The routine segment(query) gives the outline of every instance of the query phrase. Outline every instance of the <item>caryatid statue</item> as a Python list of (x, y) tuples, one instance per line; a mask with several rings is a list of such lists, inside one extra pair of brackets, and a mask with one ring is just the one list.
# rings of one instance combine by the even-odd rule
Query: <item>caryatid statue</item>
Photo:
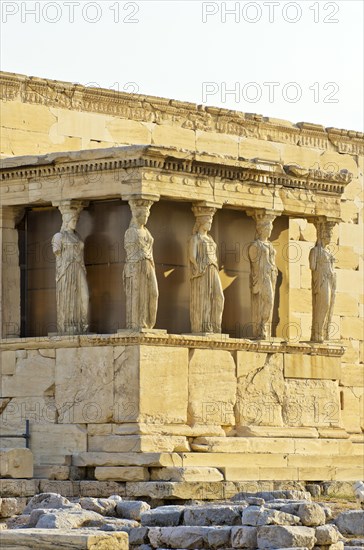
[(129, 200), (132, 216), (131, 222), (125, 234), (124, 245), (126, 252), (126, 262), (123, 274), (123, 279), (126, 296), (126, 328), (134, 330), (151, 329), (155, 326), (157, 313), (158, 299), (158, 287), (153, 256), (153, 237), (145, 226), (149, 218), (152, 201), (139, 198)]
[(84, 260), (84, 244), (77, 232), (75, 231), (79, 216), (85, 204), (80, 201), (65, 200), (57, 204), (62, 216), (62, 224), (60, 232), (56, 233), (52, 240), (52, 249), (56, 259), (56, 295), (57, 317), (57, 329), (60, 334), (81, 334), (87, 332), (89, 324), (89, 294), (86, 271)]
[(255, 239), (250, 245), (248, 249), (248, 253), (250, 264), (250, 281), (251, 303), (253, 330), (253, 337), (257, 339), (266, 339), (271, 336), (272, 320), (275, 292), (278, 271), (276, 266), (275, 259), (276, 254), (273, 245), (269, 240), (273, 227), (273, 222), (276, 216), (263, 210), (256, 210), (252, 212), (247, 213), (255, 218), (256, 226), (256, 234)]
[(336, 288), (336, 276), (334, 268), (334, 257), (328, 247), (332, 237), (332, 232), (336, 222), (327, 221), (325, 218), (318, 218), (315, 223), (317, 231), (317, 241), (315, 247), (310, 250), (309, 259), (310, 268), (312, 273), (312, 319), (311, 342), (322, 342), (329, 339), (329, 333), (330, 325), (332, 321)]
[(224, 305), (224, 298), (222, 286), (219, 275), (217, 255), (217, 246), (213, 239), (208, 233), (211, 229), (213, 216), (217, 209), (205, 206), (194, 206), (192, 209), (196, 218), (195, 225), (193, 229), (193, 233), (189, 240), (190, 288), (190, 311), (191, 329), (192, 333), (221, 333), (222, 317)]

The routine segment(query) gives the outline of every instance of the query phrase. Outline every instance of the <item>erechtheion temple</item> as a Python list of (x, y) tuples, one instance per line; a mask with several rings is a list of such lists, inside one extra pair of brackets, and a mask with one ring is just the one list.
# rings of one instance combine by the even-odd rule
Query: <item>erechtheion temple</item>
[[(32, 482), (44, 487), (81, 487), (83, 482), (117, 482), (130, 497), (182, 498), (220, 498), (250, 483), (352, 481), (363, 477), (364, 422), (363, 307), (363, 135), (356, 132), (282, 120), (155, 97), (129, 94), (2, 72), (0, 216), (1, 446), (8, 455), (3, 488), (15, 481), (32, 495)], [(28, 446), (19, 462), (16, 450)]]

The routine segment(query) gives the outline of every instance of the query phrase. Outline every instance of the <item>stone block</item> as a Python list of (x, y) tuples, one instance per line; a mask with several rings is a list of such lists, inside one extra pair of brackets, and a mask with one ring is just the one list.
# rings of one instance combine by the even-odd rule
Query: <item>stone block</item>
[(18, 358), (16, 362), (15, 372), (11, 375), (2, 377), (2, 397), (31, 397), (44, 395), (55, 382), (55, 363), (54, 359), (44, 357), (36, 350), (29, 350), (25, 359)]
[(124, 519), (128, 519), (138, 521), (140, 521), (142, 514), (150, 510), (150, 505), (143, 501), (118, 501), (116, 507), (116, 512), (117, 516)]
[(176, 481), (180, 482), (184, 481), (189, 482), (205, 482), (220, 481), (224, 480), (223, 476), (219, 470), (215, 468), (203, 467), (195, 467), (177, 468), (170, 467), (166, 468), (151, 468), (151, 481)]
[(234, 453), (184, 453), (180, 456), (182, 457), (183, 467), (191, 466), (196, 467), (232, 468), (237, 467), (281, 467), (283, 468), (287, 466), (287, 455), (283, 454), (249, 453), (250, 454)]
[(342, 409), (341, 413), (343, 426), (350, 433), (361, 433), (363, 425), (363, 401), (364, 387), (340, 387)]
[(350, 338), (358, 340), (363, 340), (364, 336), (363, 319), (358, 317), (354, 317), (344, 316), (341, 321), (341, 338)]
[(348, 316), (357, 317), (359, 314), (359, 304), (358, 297), (347, 293), (337, 292), (335, 298), (335, 314), (342, 316)]
[(102, 481), (108, 480), (117, 481), (149, 481), (149, 473), (147, 468), (135, 466), (129, 466), (121, 467), (116, 466), (114, 467), (95, 467), (95, 479)]
[(242, 527), (233, 526), (231, 529), (231, 546), (234, 548), (250, 548), (254, 549), (257, 548), (257, 528), (248, 526), (240, 526)]
[(149, 510), (151, 511), (144, 512), (141, 516), (141, 524), (144, 526), (154, 527), (172, 526), (176, 526), (180, 524), (182, 520), (182, 515), (185, 509), (185, 506), (172, 505), (167, 506), (162, 506)]
[(337, 426), (340, 424), (340, 408), (338, 382), (328, 380), (310, 380), (286, 379), (285, 384), (285, 392), (283, 402), (283, 418), (286, 425), (318, 427)]
[(295, 525), (299, 524), (300, 520), (297, 516), (287, 513), (272, 509), (265, 509), (264, 506), (257, 506), (253, 505), (249, 506), (243, 510), (242, 515), (241, 521), (243, 525), (250, 526), (277, 525)]
[(72, 424), (50, 424), (46, 425), (33, 425), (31, 431), (31, 444), (34, 455), (34, 459), (37, 464), (63, 464), (65, 456), (83, 452), (87, 450), (87, 432), (84, 426)]
[(357, 270), (347, 269), (336, 269), (337, 285), (337, 292), (341, 293), (345, 293), (349, 292), (354, 295), (358, 296), (363, 293), (362, 278), (362, 272)]
[(340, 357), (328, 357), (316, 355), (307, 355), (294, 353), (296, 354), (284, 354), (284, 372), (285, 378), (323, 379), (335, 380), (340, 378)]
[(196, 349), (191, 352), (188, 381), (189, 383), (189, 396), (188, 411), (189, 423), (194, 424), (201, 424), (234, 425), (234, 409), (236, 398), (236, 386), (235, 363), (230, 352), (219, 350), (200, 350)]
[(312, 294), (310, 289), (304, 288), (299, 289), (292, 288), (290, 291), (290, 300), (292, 312), (299, 313), (297, 312), (306, 313), (311, 313), (312, 309)]
[(312, 528), (304, 526), (288, 526), (275, 525), (271, 526), (262, 526), (258, 531), (257, 542), (259, 548), (270, 549), (301, 547), (307, 547), (309, 550), (313, 548), (315, 544), (315, 530)]
[(34, 133), (41, 133), (48, 134), (50, 127), (57, 122), (57, 118), (51, 111), (49, 107), (38, 104), (37, 105), (16, 101), (11, 101), (2, 103), (1, 112), (1, 127), (27, 131)]
[(340, 532), (345, 535), (356, 536), (364, 536), (364, 510), (349, 510), (338, 515), (335, 522)]
[[(60, 151), (60, 149), (65, 151), (76, 150), (80, 150), (82, 144), (81, 139), (77, 138), (61, 136), (56, 136), (56, 143), (51, 139), (48, 133), (39, 132), (35, 133), (25, 130), (1, 128), (0, 132), (1, 154), (8, 157), (23, 155), (25, 150), (28, 155), (37, 155)], [(36, 139), (33, 138), (36, 134)]]
[(293, 428), (287, 426), (281, 427), (253, 426), (241, 426), (236, 431), (238, 436), (241, 437), (268, 438), (272, 437), (281, 438), (318, 438), (319, 436), (317, 428), (301, 427), (297, 427)]
[(35, 465), (34, 468), (34, 474), (33, 474), (36, 479), (48, 479), (53, 480), (64, 481), (70, 479), (71, 474), (71, 470), (70, 466), (60, 465), (61, 466), (55, 465), (43, 465), (39, 466)]
[(196, 130), (196, 151), (203, 153), (203, 152), (208, 153), (217, 154), (221, 156), (228, 156), (237, 158), (239, 155), (239, 140), (237, 136), (220, 133), (215, 133)]
[(97, 113), (72, 111), (63, 109), (51, 108), (51, 112), (57, 117), (56, 135), (61, 136), (66, 136), (113, 142), (114, 140), (107, 127), (107, 123), (112, 123), (113, 119), (102, 114)]
[(294, 452), (299, 455), (319, 455), (326, 454), (334, 456), (335, 455), (340, 455), (343, 449), (339, 447), (339, 441), (335, 440), (325, 439), (320, 438), (315, 440), (309, 439), (298, 439), (294, 440)]
[(22, 479), (27, 478), (32, 478), (33, 474), (33, 454), (29, 449), (14, 448), (16, 449), (0, 449), (0, 476), (4, 478)]
[(164, 481), (154, 482), (131, 482), (126, 484), (126, 493), (128, 497), (148, 497), (156, 499), (177, 499), (188, 500), (192, 499), (203, 500), (220, 500), (231, 497), (236, 491), (236, 487), (231, 487), (231, 495), (226, 489), (222, 482), (162, 482)]
[(151, 144), (151, 131), (145, 123), (132, 120), (122, 119), (118, 117), (107, 118), (105, 122), (105, 128), (109, 135), (111, 140), (116, 143), (136, 145), (135, 144)]
[[(16, 397), (18, 398), (4, 400), (0, 408), (0, 431), (2, 435), (12, 435), (16, 434), (20, 435), (25, 433), (25, 428), (26, 420), (30, 421), (33, 430), (35, 426), (44, 425), (50, 425), (56, 422), (56, 411), (54, 397)], [(18, 446), (17, 441), (20, 446), (24, 446), (24, 442), (20, 439), (1, 439), (1, 446), (5, 447)]]
[(175, 147), (181, 149), (185, 149), (195, 151), (196, 146), (195, 145), (195, 132), (192, 130), (180, 127), (173, 127), (165, 125), (154, 125), (152, 132), (152, 142), (154, 145), (158, 145), (171, 147)]
[(282, 426), (282, 406), (284, 390), (283, 363), (283, 354), (267, 354), (264, 364), (255, 368), (245, 375), (239, 377), (237, 385), (237, 400), (235, 412), (237, 426), (263, 425), (268, 426)]
[[(253, 159), (258, 158), (266, 160), (279, 161), (281, 160), (281, 154), (279, 146), (271, 141), (267, 141), (254, 138), (242, 137), (239, 141), (239, 157), (249, 160)], [(220, 134), (215, 135), (218, 137)]]
[(2, 497), (27, 497), (32, 496), (38, 492), (39, 492), (39, 480), (31, 479), (0, 479), (0, 493)]
[(187, 438), (182, 436), (178, 436), (140, 435), (127, 435), (123, 436), (117, 435), (108, 435), (104, 436), (88, 436), (88, 450), (91, 452), (97, 451), (114, 453), (115, 452), (175, 452), (186, 452), (190, 450)]
[(262, 368), (265, 364), (267, 359), (267, 353), (248, 351), (236, 351), (237, 377), (239, 378), (245, 376), (258, 369), (258, 368)]
[(358, 250), (362, 250), (363, 246), (363, 233), (361, 224), (345, 223), (339, 223), (339, 244), (345, 246), (355, 246)]
[(115, 481), (94, 481), (84, 480), (79, 482), (79, 496), (92, 496), (96, 498), (112, 498), (109, 496), (113, 495), (115, 497), (126, 497), (126, 484)]
[(0, 352), (0, 372), (2, 376), (9, 375), (13, 375), (15, 371), (16, 365), (16, 358), (15, 351), (4, 351)]
[(335, 525), (321, 525), (316, 528), (315, 532), (316, 540), (316, 544), (319, 546), (326, 546), (337, 543), (339, 540), (339, 531)]
[(316, 527), (320, 525), (324, 525), (326, 522), (326, 518), (325, 513), (323, 509), (319, 504), (312, 502), (308, 503), (301, 503), (298, 508), (297, 512), (297, 516), (299, 517), (302, 524), (309, 527)]
[(241, 514), (242, 506), (232, 505), (212, 505), (205, 504), (204, 506), (192, 507), (185, 508), (183, 519), (184, 525), (189, 526), (221, 526), (225, 525), (230, 526), (236, 525), (241, 525)]
[(341, 386), (354, 387), (364, 387), (364, 367), (362, 364), (358, 365), (343, 364), (341, 369), (340, 384)]
[(35, 550), (56, 550), (60, 548), (67, 550), (99, 550), (106, 548), (113, 550), (128, 550), (128, 536), (126, 532), (108, 532), (83, 529), (67, 531), (62, 529), (49, 531), (42, 529), (33, 528), (31, 529), (12, 529), (0, 531), (0, 547), (6, 550), (14, 548), (14, 550), (22, 549)]
[(270, 454), (275, 453), (281, 453), (285, 452), (290, 453), (294, 453), (294, 441), (290, 438), (282, 438), (248, 437), (200, 437), (194, 439), (191, 447), (193, 451), (214, 453), (218, 452), (219, 453), (266, 453)]
[(182, 467), (182, 460), (180, 455), (176, 453), (117, 453), (95, 452), (81, 452), (73, 456), (72, 462), (74, 466), (85, 467), (89, 466), (102, 467), (134, 466), (151, 467)]
[(97, 347), (65, 348), (57, 349), (56, 358), (55, 393), (56, 406), (59, 414), (58, 423), (104, 423), (110, 421), (113, 416), (113, 392), (114, 388), (113, 357), (113, 349), (109, 346)]
[(184, 348), (157, 346), (126, 346), (128, 347), (114, 347), (115, 366), (115, 403), (117, 407), (115, 414), (117, 422), (142, 422), (166, 424), (171, 423), (186, 423), (187, 419), (188, 384), (188, 349)]
[[(357, 251), (356, 252), (352, 246), (346, 246), (340, 245), (335, 252), (335, 261), (336, 259), (335, 267), (339, 269), (348, 270), (357, 270), (359, 266), (359, 262), (360, 256)], [(350, 291), (350, 288), (346, 289)]]
[(24, 509), (26, 505), (26, 498), (4, 498), (0, 498), (0, 518), (9, 518), (18, 514), (22, 514)]

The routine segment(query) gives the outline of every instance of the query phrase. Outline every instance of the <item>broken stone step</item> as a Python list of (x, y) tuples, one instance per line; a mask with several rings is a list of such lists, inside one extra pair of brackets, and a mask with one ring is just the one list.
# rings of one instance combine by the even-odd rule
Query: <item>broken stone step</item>
[(93, 530), (74, 530), (70, 531), (37, 529), (16, 529), (14, 530), (0, 530), (0, 546), (1, 550), (11, 550), (20, 548), (23, 550), (59, 550), (60, 548), (73, 550), (88, 550), (91, 548), (106, 548), (114, 550), (128, 550), (129, 545), (127, 532), (105, 532)]
[(72, 463), (75, 466), (89, 467), (94, 466), (98, 467), (125, 466), (167, 467), (182, 467), (182, 460), (179, 454), (175, 453), (144, 453), (102, 452), (82, 452), (74, 455), (73, 454)]

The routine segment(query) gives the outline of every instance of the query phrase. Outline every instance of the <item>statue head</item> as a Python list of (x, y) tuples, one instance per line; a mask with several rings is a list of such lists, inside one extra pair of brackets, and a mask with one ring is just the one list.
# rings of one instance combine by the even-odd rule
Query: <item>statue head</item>
[(132, 213), (132, 222), (137, 224), (139, 226), (145, 226), (149, 218), (151, 205), (154, 203), (150, 200), (140, 199), (131, 199), (129, 202)]
[(62, 215), (62, 226), (61, 231), (75, 231), (81, 210), (82, 210), (82, 206), (76, 202), (69, 201), (65, 201), (58, 207)]
[(271, 235), (273, 227), (273, 223), (272, 221), (265, 218), (261, 219), (256, 220), (256, 238), (260, 240), (265, 241), (269, 239)]
[(325, 220), (320, 220), (316, 223), (317, 233), (317, 242), (321, 244), (322, 247), (327, 247), (330, 243), (332, 241), (333, 231), (335, 224), (334, 222), (330, 222)]
[(193, 206), (192, 209), (196, 218), (195, 224), (193, 230), (193, 234), (203, 231), (210, 232), (212, 225), (213, 217), (216, 211), (216, 208), (209, 207), (203, 206)]

